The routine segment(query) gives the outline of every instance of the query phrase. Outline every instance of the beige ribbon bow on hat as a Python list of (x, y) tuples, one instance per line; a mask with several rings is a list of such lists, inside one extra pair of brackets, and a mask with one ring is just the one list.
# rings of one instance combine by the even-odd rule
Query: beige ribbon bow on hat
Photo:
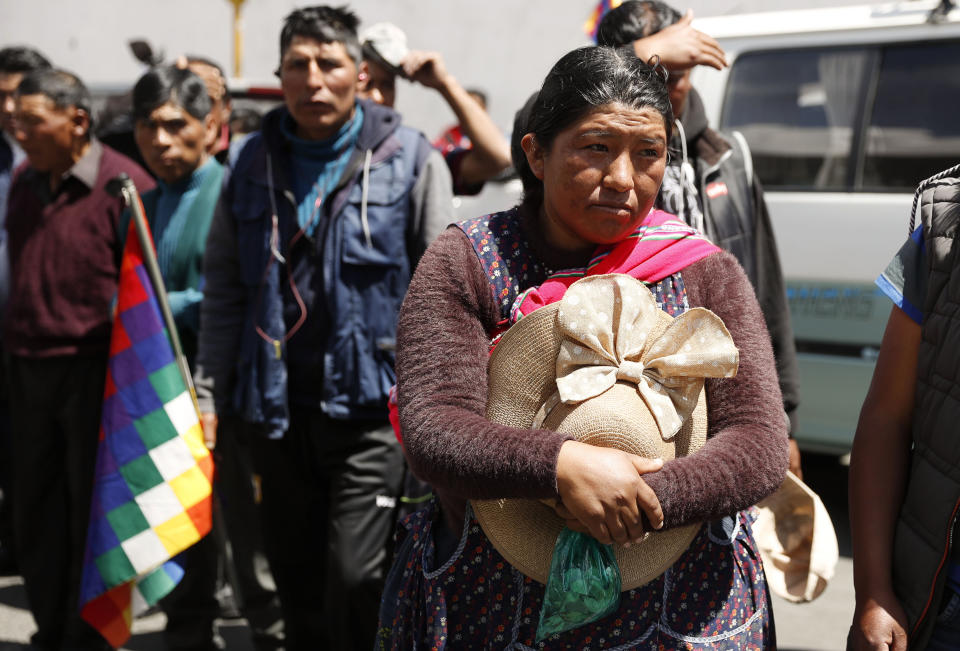
[(594, 277), (606, 281), (595, 283), (581, 281), (571, 286), (561, 301), (557, 317), (563, 339), (557, 361), (556, 383), (560, 399), (567, 404), (574, 404), (600, 395), (620, 381), (633, 383), (653, 416), (664, 439), (669, 440), (676, 434), (695, 408), (705, 378), (733, 377), (737, 371), (740, 356), (731, 336), (720, 318), (705, 308), (692, 308), (665, 326), (658, 325), (661, 312), (651, 291), (630, 276), (616, 274)]

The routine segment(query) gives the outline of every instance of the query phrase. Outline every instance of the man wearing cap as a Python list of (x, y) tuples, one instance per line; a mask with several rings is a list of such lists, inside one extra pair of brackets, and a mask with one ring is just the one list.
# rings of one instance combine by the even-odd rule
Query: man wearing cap
[(394, 107), (396, 95), (396, 77), (401, 76), (438, 91), (456, 116), (463, 134), (468, 138), (471, 146), (439, 147), (450, 169), (453, 179), (453, 192), (458, 195), (474, 195), (480, 192), (485, 182), (509, 167), (511, 162), (509, 145), (486, 111), (484, 106), (448, 72), (439, 52), (411, 51), (407, 49), (405, 33), (392, 23), (377, 23), (366, 30), (362, 36), (363, 60), (360, 75), (360, 96), (389, 107)]
[(124, 203), (106, 191), (106, 182), (125, 172), (142, 191), (153, 188), (152, 178), (133, 162), (91, 138), (90, 94), (80, 80), (68, 72), (46, 69), (27, 73), (19, 85), (15, 97), (14, 134), (30, 163), (16, 175), (9, 194), (7, 222), (11, 270), (10, 294), (3, 322), (3, 341), (9, 356), (8, 378), (11, 396), (14, 537), (17, 557), (37, 630), (31, 641), (39, 649), (109, 647), (79, 616), (77, 603), (100, 423), (100, 415), (120, 258), (118, 222)]
[(248, 139), (239, 153), (216, 210), (207, 245), (197, 375), (205, 432), (216, 430), (216, 414), (237, 414), (258, 429), (252, 440), (255, 469), (261, 477), (265, 546), (281, 599), (288, 649), (368, 649), (372, 648), (395, 505), (403, 473), (402, 454), (387, 417), (387, 393), (395, 380), (393, 367), (396, 318), (414, 266), (430, 241), (452, 220), (451, 180), (443, 160), (420, 133), (400, 125), (400, 117), (390, 109), (355, 97), (360, 60), (356, 15), (345, 9), (317, 6), (295, 10), (286, 18), (280, 39), (280, 78), (285, 104), (265, 116), (261, 131)]

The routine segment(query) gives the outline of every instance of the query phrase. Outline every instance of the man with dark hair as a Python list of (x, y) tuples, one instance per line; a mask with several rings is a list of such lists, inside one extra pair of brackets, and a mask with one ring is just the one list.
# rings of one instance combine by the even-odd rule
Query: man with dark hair
[[(17, 87), (25, 74), (36, 69), (49, 68), (50, 64), (39, 52), (25, 47), (9, 47), (0, 49), (0, 319), (4, 311), (9, 289), (9, 264), (5, 226), (8, 194), (14, 171), (23, 162), (24, 154), (14, 139), (12, 127), (15, 102), (14, 95)], [(13, 571), (15, 567), (9, 497), (9, 474), (12, 470), (7, 467), (9, 455), (9, 432), (7, 394), (2, 372), (3, 354), (0, 345), (0, 573)]]
[(3, 321), (3, 342), (9, 357), (8, 373), (12, 427), (13, 511), (17, 558), (37, 629), (32, 641), (38, 649), (100, 648), (107, 644), (80, 618), (77, 604), (93, 478), (112, 319), (120, 261), (118, 222), (124, 203), (106, 191), (107, 181), (126, 172), (143, 191), (153, 187), (153, 180), (133, 162), (91, 138), (90, 95), (83, 83), (71, 73), (49, 69), (29, 72), (19, 84), (15, 97), (14, 133), (30, 164), (20, 169), (10, 189), (7, 225), (11, 267), (10, 295)]
[[(34, 70), (49, 68), (51, 64), (39, 52), (25, 47), (7, 47), (0, 50), (0, 230), (3, 226), (6, 212), (6, 202), (13, 171), (23, 159), (23, 153), (16, 144), (12, 132), (12, 124), (15, 104), (14, 95), (17, 87), (25, 74)], [(6, 277), (1, 277), (0, 282), (0, 307), (5, 296)]]
[[(211, 154), (211, 145), (219, 139), (219, 123), (215, 114), (216, 108), (205, 81), (189, 69), (172, 66), (154, 68), (141, 77), (132, 92), (135, 141), (150, 170), (158, 179), (158, 188), (142, 195), (143, 206), (158, 253), (158, 260), (183, 349), (191, 368), (195, 367), (202, 281), (202, 260), (208, 234), (225, 169)], [(167, 649), (190, 651), (217, 649), (221, 642), (213, 628), (219, 609), (216, 593), (218, 575), (219, 549), (215, 535), (206, 536), (184, 553), (184, 578), (162, 604), (168, 620), (164, 633)], [(236, 589), (242, 594), (241, 611), (247, 617), (257, 649), (274, 649), (279, 645), (277, 623), (280, 618), (274, 593), (255, 580), (252, 553), (240, 554), (249, 566), (236, 573), (246, 581)], [(242, 521), (256, 514), (233, 512), (244, 505), (234, 503), (244, 499), (252, 503), (250, 476), (246, 476), (247, 496), (240, 490), (229, 491), (223, 503), (228, 529), (239, 526), (241, 535), (234, 536), (236, 552), (258, 548), (259, 530), (250, 531)], [(218, 493), (241, 472), (235, 468), (235, 441), (223, 436), (219, 447), (217, 487)]]
[(451, 180), (442, 158), (419, 132), (402, 126), (395, 111), (356, 98), (360, 56), (356, 16), (347, 10), (321, 6), (296, 10), (287, 17), (280, 37), (280, 79), (285, 105), (265, 115), (261, 131), (246, 140), (222, 194), (207, 243), (197, 376), (205, 432), (212, 436), (218, 415), (237, 413), (259, 430), (252, 442), (255, 468), (261, 478), (265, 545), (284, 613), (288, 649), (370, 649), (373, 643), (395, 505), (402, 478), (402, 454), (387, 417), (387, 394), (394, 381), (393, 361), (396, 318), (413, 269), (428, 243), (452, 220)]
[[(682, 57), (675, 54), (695, 31), (689, 25), (692, 15), (685, 16), (659, 0), (628, 0), (604, 16), (597, 30), (597, 44), (615, 47), (632, 46), (635, 53), (648, 59), (651, 46), (669, 54), (661, 58), (670, 75), (667, 83), (676, 126), (670, 145), (673, 155), (665, 173), (657, 206), (680, 217), (703, 232), (718, 245), (732, 253), (744, 268), (754, 287), (772, 340), (786, 417), (790, 423), (790, 433), (795, 430), (799, 391), (799, 375), (790, 316), (776, 242), (760, 183), (753, 171), (752, 158), (741, 134), (731, 134), (731, 140), (708, 126), (704, 106), (689, 80), (691, 65)], [(705, 46), (705, 53), (696, 62), (718, 67), (725, 64), (722, 53)], [(800, 453), (791, 433), (791, 471), (800, 476)], [(668, 36), (651, 44), (650, 40), (664, 34)], [(709, 44), (712, 39), (705, 38), (698, 42)]]
[[(142, 195), (143, 206), (158, 254), (158, 261), (181, 343), (190, 366), (195, 363), (202, 276), (202, 257), (214, 207), (218, 198), (224, 171), (222, 166), (208, 154), (208, 149), (217, 139), (216, 121), (211, 113), (212, 102), (204, 82), (189, 70), (172, 67), (152, 68), (138, 80), (132, 92), (134, 139), (144, 161), (158, 180), (157, 188)], [(182, 554), (184, 574), (179, 584), (161, 603), (168, 619), (162, 636), (169, 651), (211, 651), (221, 647), (213, 627), (219, 610), (215, 595), (217, 576), (217, 547), (212, 535), (207, 535)], [(120, 232), (126, 236), (130, 215), (128, 210)]]

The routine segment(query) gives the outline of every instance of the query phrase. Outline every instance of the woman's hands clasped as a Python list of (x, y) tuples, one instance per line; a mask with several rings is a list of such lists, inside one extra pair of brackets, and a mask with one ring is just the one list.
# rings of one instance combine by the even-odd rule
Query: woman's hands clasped
[(664, 466), (662, 459), (648, 459), (619, 450), (594, 446), (574, 441), (567, 441), (561, 447), (557, 464), (557, 484), (561, 502), (555, 508), (571, 529), (589, 534), (603, 544), (616, 543), (626, 545), (640, 540), (644, 536), (643, 514), (654, 528), (659, 530), (663, 525), (663, 513), (658, 499), (651, 488), (642, 480), (642, 475), (659, 470)]

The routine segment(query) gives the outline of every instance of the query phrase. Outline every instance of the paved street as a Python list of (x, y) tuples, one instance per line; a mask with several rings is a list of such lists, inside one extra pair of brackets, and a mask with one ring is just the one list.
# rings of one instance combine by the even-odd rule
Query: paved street
[[(817, 600), (809, 604), (797, 605), (776, 599), (774, 607), (778, 636), (778, 645), (781, 651), (843, 650), (854, 604), (846, 496), (847, 469), (832, 457), (808, 455), (805, 459), (805, 479), (820, 495), (832, 516), (839, 538), (841, 558), (834, 580)], [(28, 648), (26, 643), (34, 629), (32, 619), (28, 613), (22, 583), (18, 577), (0, 577), (0, 651), (16, 651)], [(164, 615), (155, 614), (135, 622), (134, 635), (124, 649), (131, 651), (163, 651), (161, 633), (164, 623)], [(222, 621), (221, 632), (230, 651), (253, 651), (243, 619)]]

